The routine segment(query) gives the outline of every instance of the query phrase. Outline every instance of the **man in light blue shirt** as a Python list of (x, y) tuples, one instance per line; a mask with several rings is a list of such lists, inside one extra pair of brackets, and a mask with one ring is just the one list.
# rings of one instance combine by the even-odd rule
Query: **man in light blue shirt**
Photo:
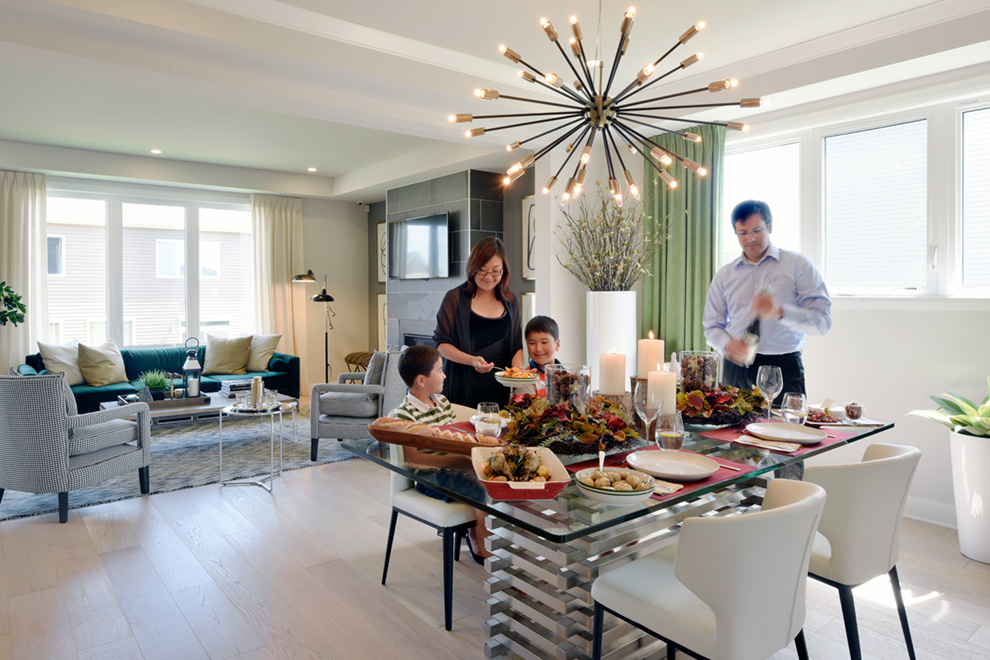
[[(806, 393), (801, 352), (805, 345), (805, 334), (824, 335), (831, 329), (830, 299), (823, 279), (810, 260), (798, 253), (781, 249), (771, 243), (772, 216), (767, 203), (751, 200), (736, 205), (732, 215), (732, 225), (744, 253), (716, 273), (709, 290), (703, 320), (707, 342), (724, 355), (722, 379), (724, 384), (749, 388), (754, 386), (759, 365), (773, 365), (781, 367), (784, 388), (776, 401), (786, 392)], [(749, 347), (744, 340), (748, 327), (759, 318), (759, 342), (755, 358), (751, 359)]]

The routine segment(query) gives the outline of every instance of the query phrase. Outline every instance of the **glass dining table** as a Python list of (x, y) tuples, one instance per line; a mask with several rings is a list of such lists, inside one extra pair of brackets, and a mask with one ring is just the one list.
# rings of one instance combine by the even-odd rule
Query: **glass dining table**
[[(415, 452), (407, 461), (404, 453), (372, 439), (344, 441), (343, 446), (353, 453), (486, 513), (487, 546), (492, 555), (484, 564), (491, 575), (486, 581), (490, 618), (484, 623), (490, 639), (483, 650), (488, 658), (505, 656), (565, 660), (590, 658), (593, 605), (589, 590), (597, 576), (673, 542), (682, 521), (687, 517), (735, 515), (760, 508), (767, 483), (778, 469), (889, 430), (892, 422), (881, 426), (841, 428), (842, 439), (807, 448), (799, 455), (783, 454), (688, 432), (683, 449), (737, 464), (744, 471), (722, 470), (699, 486), (626, 506), (599, 503), (584, 496), (573, 482), (554, 499), (499, 501), (488, 496), (466, 456)], [(620, 620), (606, 618), (603, 651), (609, 659), (662, 658), (667, 654), (663, 643)], [(558, 456), (567, 465), (597, 457), (587, 456)], [(646, 443), (639, 439), (629, 449), (644, 448)]]

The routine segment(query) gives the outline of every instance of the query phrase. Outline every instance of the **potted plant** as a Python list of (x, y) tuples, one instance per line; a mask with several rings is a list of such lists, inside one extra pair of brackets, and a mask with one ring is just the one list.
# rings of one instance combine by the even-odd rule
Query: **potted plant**
[(153, 370), (144, 372), (139, 375), (139, 379), (149, 391), (154, 400), (163, 400), (165, 397), (165, 393), (170, 387), (170, 381), (166, 374), (163, 370)]
[(576, 213), (562, 207), (564, 222), (557, 231), (560, 242), (556, 255), (558, 262), (587, 288), (587, 364), (592, 367), (592, 389), (597, 389), (597, 368), (600, 354), (612, 352), (626, 355), (626, 377), (631, 375), (636, 363), (636, 323), (637, 313), (636, 294), (632, 287), (649, 271), (647, 265), (668, 236), (661, 225), (650, 229), (645, 226), (646, 215), (635, 201), (618, 201), (598, 183), (596, 196), (589, 199), (580, 196)]
[(14, 326), (25, 321), (26, 306), (21, 302), (21, 296), (15, 293), (13, 289), (7, 285), (6, 281), (0, 281), (0, 326), (6, 325), (8, 321)]
[(910, 413), (936, 422), (950, 429), (950, 449), (955, 507), (960, 548), (964, 555), (980, 562), (990, 563), (990, 377), (988, 377), (988, 396), (978, 405), (963, 397), (951, 394), (930, 397), (939, 407), (935, 410), (917, 410)]

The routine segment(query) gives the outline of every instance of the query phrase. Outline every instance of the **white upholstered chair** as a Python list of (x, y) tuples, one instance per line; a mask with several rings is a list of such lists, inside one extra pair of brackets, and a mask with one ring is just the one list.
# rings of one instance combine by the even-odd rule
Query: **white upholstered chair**
[[(452, 604), (453, 562), (458, 560), (461, 542), (476, 521), (475, 508), (459, 502), (448, 502), (428, 496), (416, 490), (413, 481), (395, 473), (391, 473), (391, 518), (381, 584), (386, 584), (386, 580), (398, 514), (402, 514), (436, 529), (442, 537), (442, 562), (445, 630), (450, 631), (452, 626)], [(402, 461), (403, 449), (400, 445), (389, 444), (390, 461)]]
[(776, 478), (769, 484), (761, 511), (730, 517), (695, 517), (684, 520), (678, 542), (599, 577), (593, 584), (594, 614), (593, 659), (601, 659), (606, 611), (667, 642), (669, 659), (679, 650), (695, 657), (716, 660), (763, 660), (795, 640), (800, 659), (808, 658), (802, 628), (805, 617), (805, 592), (808, 563), (814, 536), (825, 502), (825, 490), (813, 484)]
[(806, 470), (805, 481), (821, 485), (829, 495), (812, 551), (809, 570), (812, 577), (838, 589), (851, 659), (858, 660), (861, 654), (852, 588), (885, 573), (889, 575), (909, 656), (913, 660), (915, 655), (896, 568), (899, 551), (900, 527), (909, 487), (922, 453), (915, 447), (881, 444), (875, 444), (867, 447), (861, 463), (811, 467)]

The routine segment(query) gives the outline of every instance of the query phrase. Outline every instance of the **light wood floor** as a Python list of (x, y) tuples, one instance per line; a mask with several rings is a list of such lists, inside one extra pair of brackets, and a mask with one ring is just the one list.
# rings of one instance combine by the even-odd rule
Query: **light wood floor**
[[(388, 587), (379, 585), (389, 515), (387, 471), (365, 461), (352, 460), (288, 473), (276, 482), (274, 497), (258, 488), (203, 487), (71, 511), (68, 524), (58, 525), (56, 514), (0, 523), (0, 660), (102, 660), (326, 658), (484, 659), (485, 572), (464, 553), (455, 573), (454, 631), (443, 631), (439, 538), (426, 526), (400, 517)], [(919, 658), (982, 659), (990, 658), (990, 566), (968, 560), (958, 552), (954, 531), (905, 520), (899, 568)], [(888, 585), (877, 581), (856, 590), (865, 657), (880, 660), (907, 658)], [(833, 589), (809, 581), (806, 632), (812, 658), (841, 660), (848, 657), (837, 596)], [(796, 658), (793, 645), (774, 658)]]

